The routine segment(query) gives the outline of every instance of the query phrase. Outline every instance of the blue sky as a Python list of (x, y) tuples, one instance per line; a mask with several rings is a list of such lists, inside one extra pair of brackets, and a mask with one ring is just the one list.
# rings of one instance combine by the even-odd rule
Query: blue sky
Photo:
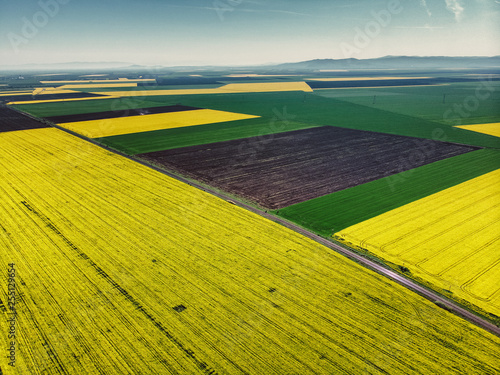
[(320, 58), (368, 58), (389, 55), (418, 55), (483, 56), (500, 55), (500, 1), (492, 0), (204, 0), (0, 0), (0, 65), (81, 61), (90, 62), (115, 61), (164, 66), (187, 65), (241, 65), (299, 61)]

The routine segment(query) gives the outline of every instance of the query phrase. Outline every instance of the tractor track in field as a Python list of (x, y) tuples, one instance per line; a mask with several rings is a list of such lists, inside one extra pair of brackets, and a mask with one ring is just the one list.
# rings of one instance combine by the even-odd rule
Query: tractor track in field
[(105, 150), (116, 154), (138, 163), (191, 186), (215, 196), (267, 219), (280, 224), (317, 242), (371, 270), (390, 279), (434, 303), (438, 303), (447, 310), (453, 313), (495, 335), (500, 337), (500, 327), (477, 315), (471, 312), (457, 303), (445, 297), (438, 293), (424, 287), (412, 280), (396, 272), (389, 268), (358, 254), (354, 251), (339, 245), (333, 242), (282, 218), (275, 216), (245, 203), (237, 201), (236, 199), (225, 194), (211, 189), (165, 170), (141, 160), (105, 146), (74, 132), (53, 124), (53, 127), (75, 136), (81, 139), (91, 143)]

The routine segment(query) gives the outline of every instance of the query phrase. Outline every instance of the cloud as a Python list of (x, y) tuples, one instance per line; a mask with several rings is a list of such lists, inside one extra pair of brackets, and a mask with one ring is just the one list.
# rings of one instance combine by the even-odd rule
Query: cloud
[(459, 22), (462, 20), (464, 11), (465, 10), (463, 6), (461, 4), (460, 0), (445, 0), (447, 9), (452, 12), (455, 16), (456, 21)]
[(427, 1), (425, 0), (420, 0), (422, 6), (426, 11), (428, 15), (428, 16), (432, 16), (432, 14), (427, 4)]

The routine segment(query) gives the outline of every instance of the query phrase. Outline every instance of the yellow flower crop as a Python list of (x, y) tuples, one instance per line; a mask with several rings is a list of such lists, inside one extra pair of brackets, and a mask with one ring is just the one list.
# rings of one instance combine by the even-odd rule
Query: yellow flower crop
[(112, 83), (116, 83), (139, 82), (155, 82), (155, 79), (136, 79), (121, 78), (117, 79), (101, 79), (79, 80), (70, 80), (48, 81), (41, 81), (42, 84), (58, 85), (59, 84), (87, 84), (94, 83), (98, 84), (103, 83), (103, 84)]
[(256, 116), (206, 109), (196, 110), (145, 115), (125, 117), (59, 124), (61, 126), (90, 138), (95, 138), (135, 133), (174, 128), (214, 123), (247, 119), (260, 117)]
[(99, 92), (98, 94), (108, 95), (131, 96), (154, 96), (177, 95), (188, 95), (211, 94), (224, 94), (239, 93), (274, 92), (299, 91), (310, 92), (314, 91), (304, 82), (271, 82), (269, 83), (254, 83), (228, 84), (218, 88), (208, 89), (183, 89), (161, 90), (147, 90), (127, 91), (105, 92)]
[[(52, 128), (0, 133), (0, 218), (0, 265), (4, 271), (0, 285), (0, 346), (6, 350), (0, 357), (0, 367), (5, 374), (295, 374), (379, 373), (402, 374), (495, 374), (500, 354), (500, 339), (451, 314), (393, 282), (284, 227), (128, 159), (109, 152), (57, 129)], [(14, 264), (17, 297), (14, 347), (15, 367), (10, 367), (7, 353), (13, 339), (8, 337), (10, 313), (6, 308), (8, 264)]]
[[(311, 81), (321, 81), (326, 82), (347, 81), (369, 81), (392, 80), (408, 80), (408, 77), (343, 77), (341, 78), (310, 78), (306, 80)], [(432, 77), (411, 77), (411, 79), (429, 79)]]
[[(95, 92), (95, 94), (103, 95), (103, 97), (75, 99), (67, 99), (28, 101), (20, 101), (7, 103), (10, 104), (23, 104), (46, 103), (73, 100), (71, 101), (81, 100), (104, 99), (122, 97), (133, 97), (137, 96), (141, 97), (154, 96), (185, 95), (214, 94), (248, 93), (265, 92), (276, 92), (297, 91), (312, 92), (313, 90), (304, 82), (272, 82), (268, 83), (254, 83), (232, 84), (228, 84), (218, 88), (210, 89), (183, 89), (161, 90), (138, 90), (122, 91), (100, 92)], [(62, 87), (71, 88), (83, 88), (83, 86), (71, 85)], [(114, 84), (109, 87), (116, 87)], [(98, 87), (103, 87), (100, 83)]]
[(137, 83), (96, 83), (92, 84), (69, 84), (58, 87), (61, 89), (79, 89), (86, 88), (84, 89), (91, 88), (107, 88), (126, 87), (128, 88), (133, 87), (137, 87)]
[(117, 96), (108, 95), (104, 95), (102, 96), (95, 97), (79, 98), (57, 99), (50, 99), (44, 100), (42, 99), (38, 100), (24, 101), (17, 101), (6, 103), (9, 105), (21, 105), (26, 104), (31, 105), (29, 104), (48, 103), (64, 102), (71, 101), (80, 101), (109, 99), (118, 99), (121, 97)]
[(474, 304), (489, 312), (500, 315), (500, 238), (498, 228), (500, 217), (500, 169), (427, 197), (348, 228), (336, 234), (336, 237), (362, 247), (386, 260), (409, 268), (413, 275), (417, 276)]
[(498, 137), (500, 137), (500, 123), (490, 123), (488, 124), (482, 124), (470, 125), (456, 126), (459, 128), (490, 135)]

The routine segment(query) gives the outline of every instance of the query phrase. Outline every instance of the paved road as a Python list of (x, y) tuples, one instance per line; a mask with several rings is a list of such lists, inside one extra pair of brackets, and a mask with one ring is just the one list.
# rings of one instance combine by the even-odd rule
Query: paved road
[(302, 228), (292, 225), (293, 229), (340, 253), (351, 259), (355, 260), (366, 267), (375, 271), (389, 278), (424, 297), (433, 302), (438, 302), (454, 313), (482, 328), (500, 337), (500, 328), (486, 320), (478, 316), (457, 304), (437, 293), (422, 286), (410, 279), (392, 270), (370, 260), (356, 253), (316, 235), (302, 229)]
[(345, 256), (358, 262), (358, 263), (387, 277), (433, 302), (438, 302), (445, 306), (449, 310), (480, 327), (500, 337), (500, 328), (486, 320), (462, 307), (456, 303), (444, 297), (438, 293), (423, 287), (412, 280), (390, 269), (360, 255), (355, 252), (336, 244), (303, 228), (278, 217), (266, 213), (244, 204), (239, 205), (271, 220), (278, 222), (287, 227)]
[(109, 148), (87, 138), (56, 125), (55, 127), (67, 132), (104, 149), (108, 150), (160, 172), (168, 176), (202, 190), (266, 218), (279, 223), (355, 261), (364, 266), (378, 273), (387, 277), (401, 285), (433, 302), (438, 302), (450, 311), (484, 329), (500, 337), (500, 328), (486, 320), (470, 312), (456, 303), (433, 291), (423, 287), (414, 281), (405, 277), (389, 268), (385, 267), (362, 256), (353, 251), (332, 242), (284, 219), (267, 213), (256, 208), (238, 201), (221, 193), (212, 190), (196, 183), (175, 175), (162, 169), (143, 162), (125, 154)]
[[(450, 311), (476, 325), (500, 337), (500, 328), (486, 320), (462, 307), (438, 293), (423, 287), (414, 281), (388, 268), (350, 250), (330, 241), (284, 219), (270, 214), (251, 206), (235, 200), (221, 193), (214, 191), (203, 186), (180, 177), (165, 171), (159, 168), (152, 167), (160, 172), (218, 197), (257, 214), (287, 227), (339, 253), (378, 273), (387, 277), (405, 287), (433, 302), (438, 302)], [(140, 162), (140, 163), (150, 167), (150, 165)]]

